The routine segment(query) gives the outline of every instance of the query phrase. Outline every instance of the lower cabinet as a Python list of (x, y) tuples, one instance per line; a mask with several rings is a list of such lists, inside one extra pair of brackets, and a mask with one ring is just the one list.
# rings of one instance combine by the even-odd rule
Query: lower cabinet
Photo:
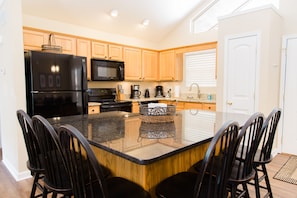
[(100, 106), (99, 105), (97, 106), (88, 106), (88, 114), (95, 114), (100, 113)]
[(207, 110), (216, 111), (216, 104), (210, 103), (203, 103), (202, 108), (203, 110)]
[(215, 111), (216, 109), (216, 105), (215, 103), (191, 102), (187, 102), (172, 100), (174, 101), (166, 100), (161, 100), (158, 102), (163, 103), (170, 105), (175, 105), (176, 107), (176, 111), (180, 110), (191, 109), (197, 109), (208, 110)]
[(132, 113), (139, 113), (139, 103), (137, 102), (132, 102)]

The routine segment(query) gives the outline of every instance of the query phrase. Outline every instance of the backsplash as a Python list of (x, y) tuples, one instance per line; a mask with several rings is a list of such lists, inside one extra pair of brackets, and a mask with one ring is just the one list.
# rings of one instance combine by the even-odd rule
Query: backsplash
[[(140, 87), (141, 94), (141, 98), (144, 98), (144, 94), (146, 89), (149, 89), (150, 94), (150, 98), (154, 97), (156, 92), (155, 90), (156, 86), (160, 85), (163, 86), (163, 91), (165, 96), (168, 92), (170, 89), (171, 97), (173, 98), (176, 96), (180, 98), (185, 98), (190, 97), (197, 98), (197, 88), (193, 87), (192, 91), (189, 90), (189, 87), (184, 87), (183, 82), (145, 82), (125, 81), (113, 82), (107, 81), (109, 82), (99, 81), (101, 82), (95, 81), (89, 81), (88, 84), (88, 88), (117, 88), (118, 85), (121, 85), (124, 91), (125, 98), (129, 98), (131, 93), (131, 85), (139, 85)], [(200, 87), (201, 99), (207, 99), (207, 95), (211, 95), (213, 101), (214, 100), (216, 99), (216, 88), (202, 87)], [(179, 89), (179, 94), (176, 94), (175, 91), (178, 91)]]

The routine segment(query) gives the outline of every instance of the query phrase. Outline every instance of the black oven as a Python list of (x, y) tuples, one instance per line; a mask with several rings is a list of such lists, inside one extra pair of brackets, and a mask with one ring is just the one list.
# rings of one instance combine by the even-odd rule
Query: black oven
[(116, 89), (114, 88), (93, 88), (88, 90), (88, 101), (91, 102), (97, 102), (101, 103), (100, 108), (100, 112), (117, 111), (133, 112), (132, 111), (132, 102), (128, 101), (116, 101)]
[(101, 59), (93, 59), (95, 58), (91, 59), (91, 80), (96, 81), (123, 81), (124, 79), (124, 62), (120, 61), (116, 61)]

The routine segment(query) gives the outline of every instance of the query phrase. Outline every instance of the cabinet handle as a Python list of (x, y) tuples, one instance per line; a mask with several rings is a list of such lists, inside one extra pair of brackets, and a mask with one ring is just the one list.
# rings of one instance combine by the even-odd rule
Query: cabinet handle
[(233, 104), (232, 101), (227, 101), (227, 102), (228, 105), (232, 105)]

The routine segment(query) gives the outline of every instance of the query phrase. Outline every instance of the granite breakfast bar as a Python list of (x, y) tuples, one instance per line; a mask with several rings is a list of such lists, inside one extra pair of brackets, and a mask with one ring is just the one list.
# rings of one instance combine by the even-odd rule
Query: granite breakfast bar
[(65, 124), (70, 124), (77, 128), (89, 141), (99, 161), (111, 170), (113, 175), (124, 177), (141, 185), (153, 195), (155, 186), (162, 180), (176, 173), (188, 170), (194, 163), (203, 158), (209, 142), (216, 132), (226, 121), (231, 120), (238, 121), (241, 126), (249, 117), (248, 115), (224, 113), (220, 112), (204, 111), (192, 109), (192, 110), (177, 111), (172, 122), (158, 123), (146, 123), (142, 121), (142, 115), (117, 111), (98, 114), (86, 115), (69, 116), (56, 119), (49, 119), (50, 123), (55, 126), (59, 126)]

